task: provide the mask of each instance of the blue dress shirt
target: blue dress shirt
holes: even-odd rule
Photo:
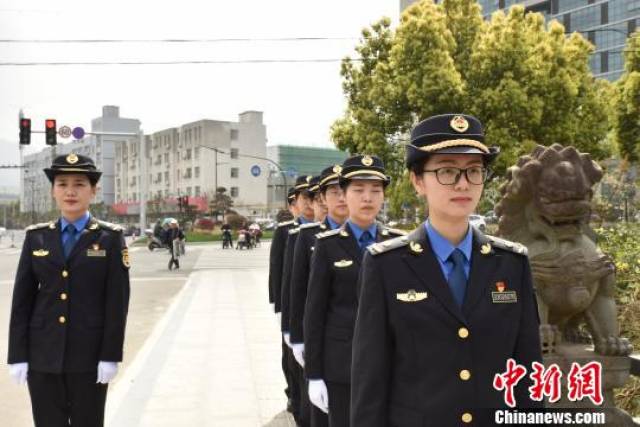
[[[332,230],[335,229],[339,228],[341,225],[334,221],[331,217],[327,216],[326,218],[329,225]]]
[[[76,230],[78,236],[85,227],[90,218],[90,213],[87,211],[82,217],[72,223]],[[63,217],[60,218],[62,237],[62,242],[63,248],[66,241],[70,236],[68,232],[64,231],[66,227],[70,222]]]
[[[375,222],[369,227],[366,230],[362,229],[353,223],[349,220],[347,220],[347,224],[351,229],[358,244],[360,244],[360,239],[362,235],[365,231],[369,231],[372,237],[374,242],[375,242],[377,233],[377,225]]]
[[[449,281],[449,277],[453,267],[453,262],[448,258],[456,248],[462,251],[465,259],[464,264],[464,269],[467,279],[469,278],[472,249],[472,228],[468,227],[467,234],[458,246],[454,246],[433,228],[428,220],[424,224],[429,241],[439,263],[446,281]]]

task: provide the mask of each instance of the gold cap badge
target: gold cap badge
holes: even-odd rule
[[[76,154],[72,153],[66,157],[67,164],[73,164],[77,163],[79,159],[78,158]]]
[[[339,165],[335,165],[333,168],[333,172],[339,174],[342,172],[342,167]]]
[[[312,178],[312,176],[307,176],[306,178],[306,182],[309,183],[310,183],[310,182]]]
[[[366,155],[362,158],[361,163],[365,166],[370,166],[373,164],[373,160],[371,156],[367,155]]]
[[[451,120],[450,124],[451,128],[458,132],[462,133],[466,131],[469,127],[469,123],[468,122],[463,116],[457,115]]]

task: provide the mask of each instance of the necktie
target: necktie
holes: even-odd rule
[[[63,245],[63,251],[66,260],[68,258],[76,242],[77,230],[73,224],[68,224],[65,228],[65,232],[67,233],[67,237]]]
[[[453,263],[453,267],[449,275],[448,283],[454,298],[459,307],[462,307],[466,291],[467,281],[464,268],[464,255],[461,250],[456,248],[447,259]]]
[[[370,232],[367,230],[363,232],[364,233],[360,236],[359,241],[360,247],[363,252],[366,248],[369,245],[375,242],[373,237]]]

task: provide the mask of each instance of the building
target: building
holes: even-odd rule
[[[283,172],[276,167],[272,165],[268,183],[268,200],[269,210],[272,212],[284,207],[287,188],[291,187],[299,175],[317,175],[326,167],[333,164],[340,164],[347,158],[348,154],[344,152],[331,148],[322,148],[287,145],[277,145],[267,147],[267,157],[277,163]]]
[[[187,196],[189,204],[198,212],[209,212],[209,204],[215,196],[215,189],[221,187],[225,188],[234,201],[234,209],[244,215],[263,215],[267,205],[267,188],[268,170],[266,156],[266,127],[263,122],[263,112],[247,111],[240,114],[237,122],[222,121],[205,119],[156,132],[145,138],[145,150],[141,149],[139,139],[132,139],[116,149],[115,212],[124,215],[138,215],[142,189],[146,187],[146,199],[149,204],[148,213],[177,212],[178,198]],[[144,165],[140,162],[146,158]]]
[[[515,4],[523,4],[527,10],[543,13],[547,20],[556,20],[563,24],[567,33],[578,32],[584,35],[596,48],[590,60],[591,70],[596,77],[603,78],[613,81],[620,77],[624,69],[623,53],[627,37],[636,31],[640,18],[640,0],[528,0],[523,2],[511,0],[479,0],[485,18],[489,18],[492,13],[500,9],[505,9]],[[417,0],[400,0],[401,11]]]
[[[94,203],[102,203],[109,206],[115,202],[115,167],[114,162],[116,147],[128,138],[127,136],[109,135],[89,135],[83,139],[64,144],[44,148],[40,152],[24,156],[22,178],[20,184],[20,206],[21,212],[28,212],[47,213],[56,207],[50,195],[51,185],[43,172],[44,168],[50,167],[54,157],[58,155],[67,154],[72,152],[89,156],[95,161],[97,168],[104,172],[98,185],[96,197]],[[120,118],[118,106],[103,106],[102,115],[92,120],[90,133],[138,133],[140,129],[140,121],[136,119]]]

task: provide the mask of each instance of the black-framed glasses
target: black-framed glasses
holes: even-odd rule
[[[490,175],[490,171],[486,168],[481,166],[473,166],[465,169],[454,167],[444,167],[432,170],[422,170],[426,173],[435,173],[437,181],[442,185],[454,185],[458,183],[463,173],[464,173],[467,181],[471,184],[480,185],[486,182]]]

